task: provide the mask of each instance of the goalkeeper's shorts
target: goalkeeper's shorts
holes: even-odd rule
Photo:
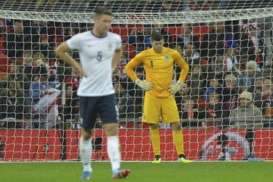
[[[143,117],[143,122],[152,124],[156,124],[162,121],[162,122],[169,123],[180,122],[178,110],[176,102],[174,96],[170,96],[166,98],[159,98],[146,93],[144,98]]]

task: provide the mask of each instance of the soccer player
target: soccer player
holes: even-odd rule
[[[68,64],[72,66],[81,77],[80,85],[77,91],[80,101],[80,116],[82,121],[81,126],[81,134],[79,142],[79,149],[81,160],[83,164],[83,173],[81,178],[84,180],[88,180],[91,178],[92,170],[90,161],[90,157],[92,153],[92,147],[91,142],[92,130],[95,124],[97,115],[99,115],[102,121],[104,130],[107,137],[107,151],[111,162],[113,178],[123,178],[127,177],[131,170],[123,169],[125,170],[120,169],[121,154],[119,149],[118,126],[117,119],[118,121],[116,103],[114,90],[112,82],[112,72],[120,61],[122,53],[120,36],[114,33],[108,32],[112,22],[112,13],[108,9],[102,8],[97,8],[94,15],[94,24],[92,30],[77,34],[59,45],[56,50],[57,55]],[[70,50],[79,50],[80,64],[76,61],[68,54]]]
[[[125,70],[127,74],[135,83],[137,85],[145,91],[143,114],[143,122],[148,123],[150,128],[150,136],[155,157],[153,163],[160,163],[161,159],[160,152],[160,144],[159,123],[160,121],[171,123],[173,140],[175,145],[178,156],[178,160],[186,163],[190,161],[185,158],[183,143],[183,137],[181,128],[179,115],[174,95],[185,86],[184,82],[189,71],[189,66],[181,55],[175,50],[162,46],[164,45],[164,41],[161,35],[160,31],[153,31],[151,36],[152,40],[152,48],[143,51],[138,54],[126,65]],[[140,80],[135,73],[134,68],[142,64],[144,67],[146,80]],[[175,62],[181,69],[179,80],[175,83],[172,82],[174,69],[173,68]]]

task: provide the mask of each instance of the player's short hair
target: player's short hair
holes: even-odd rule
[[[112,11],[111,10],[104,7],[97,7],[95,10],[95,16],[99,16],[104,15],[112,16]]]
[[[152,41],[161,41],[163,38],[160,31],[158,30],[153,30],[151,34],[151,37]]]

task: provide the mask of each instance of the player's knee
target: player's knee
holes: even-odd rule
[[[173,123],[171,124],[172,130],[176,130],[177,131],[181,130],[181,126],[180,123]]]
[[[118,135],[118,124],[114,123],[110,123],[112,124],[105,124],[103,127],[107,136],[114,136]]]
[[[91,138],[92,134],[92,130],[91,129],[87,129],[83,128],[81,130],[81,137],[85,140],[87,140]]]
[[[154,130],[159,129],[159,125],[157,124],[150,124],[149,126],[151,130]]]

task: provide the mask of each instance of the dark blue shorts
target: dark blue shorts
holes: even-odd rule
[[[80,96],[80,110],[81,124],[82,128],[87,129],[93,129],[95,125],[97,117],[99,116],[102,122],[102,124],[111,123],[117,123],[118,119],[118,111],[116,103],[116,99],[114,94],[111,95],[95,97],[86,97]]]

